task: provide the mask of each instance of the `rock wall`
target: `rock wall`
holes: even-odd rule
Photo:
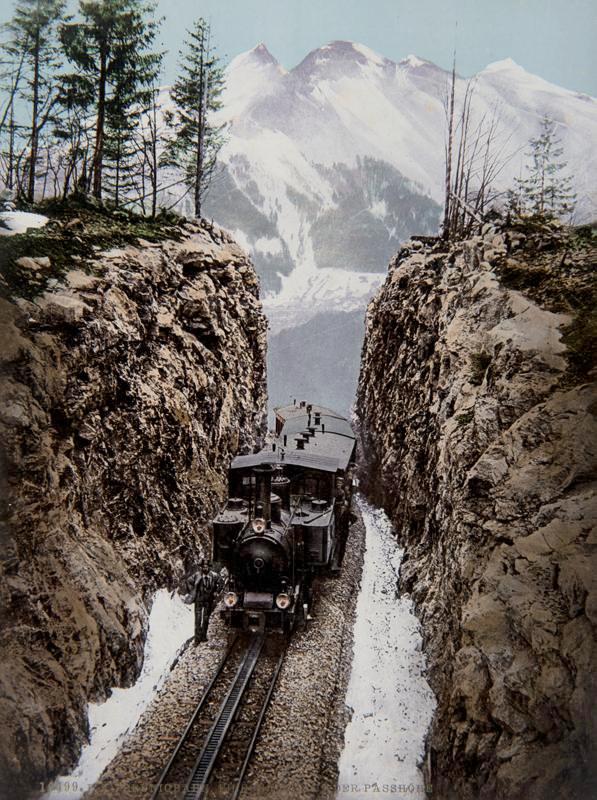
[[[390,265],[386,283],[369,307],[357,403],[368,473],[364,477],[369,494],[388,510],[405,553],[401,574],[402,589],[413,593],[423,627],[430,680],[439,702],[428,740],[425,773],[435,798],[531,800],[593,796],[596,785],[597,748],[596,679],[597,572],[595,562],[597,503],[597,384],[571,378],[561,327],[570,323],[571,316],[534,301],[529,294],[504,286],[504,275],[535,287],[539,281],[533,259],[552,259],[554,272],[545,276],[563,291],[567,280],[586,282],[590,269],[594,277],[595,246],[580,254],[549,242],[530,247],[526,236],[486,227],[486,233],[448,250],[441,241],[411,241]]]
[[[99,255],[92,271],[69,271],[65,282],[35,301],[2,302],[2,379],[0,425],[4,445],[2,531],[2,662],[0,668],[0,716],[1,784],[7,796],[17,797],[75,762],[87,732],[86,702],[105,698],[113,685],[131,685],[140,671],[151,594],[160,586],[175,588],[187,567],[205,552],[209,541],[206,522],[225,490],[225,473],[232,455],[250,450],[264,432],[266,392],[265,373],[266,323],[258,296],[258,281],[248,258],[228,236],[214,226],[188,224],[180,241],[145,242]]]

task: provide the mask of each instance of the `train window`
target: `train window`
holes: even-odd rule
[[[314,478],[308,478],[305,482],[305,494],[317,496],[319,495],[319,481]]]

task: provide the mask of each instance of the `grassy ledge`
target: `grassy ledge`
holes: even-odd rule
[[[152,242],[182,238],[185,219],[172,213],[159,214],[154,220],[121,209],[112,210],[101,204],[84,197],[72,197],[62,201],[50,200],[22,210],[31,211],[47,216],[49,220],[46,226],[10,236],[0,236],[0,295],[8,299],[24,298],[30,301],[61,281],[69,270],[78,269],[90,273],[98,272],[97,256],[102,251],[129,244],[138,244],[140,239]],[[34,270],[25,269],[15,262],[22,257],[50,259],[49,266]]]

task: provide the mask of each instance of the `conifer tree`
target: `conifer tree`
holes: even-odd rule
[[[9,57],[18,65],[17,72],[18,79],[13,85],[8,113],[11,148],[14,150],[15,117],[15,100],[17,95],[27,104],[29,116],[28,123],[19,127],[25,135],[26,161],[26,184],[23,188],[23,193],[30,202],[34,201],[41,132],[51,118],[57,97],[57,71],[59,66],[56,33],[65,11],[66,0],[19,0],[15,8],[12,19],[6,26],[11,38],[4,48]],[[14,151],[10,159],[10,172],[14,169]]]
[[[162,55],[152,50],[159,27],[159,21],[153,18],[156,5],[133,0],[80,0],[81,22],[62,26],[61,36],[66,53],[77,69],[66,77],[67,94],[77,102],[82,114],[94,114],[94,142],[88,178],[94,197],[101,198],[104,184],[104,167],[108,167],[112,192],[117,200],[128,181],[126,176],[134,159],[133,133],[139,116],[151,100],[151,87],[159,71]]]
[[[171,97],[175,105],[174,111],[166,115],[166,120],[173,131],[164,151],[163,164],[183,168],[187,187],[193,192],[195,215],[200,218],[202,201],[208,191],[215,172],[218,154],[224,142],[223,126],[213,125],[209,116],[221,107],[220,96],[224,87],[223,71],[211,42],[209,23],[200,17],[195,23],[185,42],[185,51],[181,53],[181,73],[172,88]]]
[[[530,151],[527,155],[532,161],[526,166],[527,176],[515,180],[516,190],[509,192],[510,208],[520,214],[529,214],[558,217],[572,212],[576,198],[572,190],[572,178],[562,172],[566,166],[566,162],[560,160],[563,154],[563,148],[556,134],[555,122],[546,117],[542,120],[540,136],[529,141]]]
[[[62,184],[61,193],[64,199],[74,187],[87,188],[88,182],[89,166],[93,149],[93,118],[83,113],[77,91],[72,89],[67,78],[61,87],[60,102],[61,108],[56,120],[53,132],[54,139],[58,146]]]

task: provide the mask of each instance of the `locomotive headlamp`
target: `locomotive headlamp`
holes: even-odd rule
[[[229,608],[233,608],[238,602],[238,596],[235,592],[231,591],[224,596],[224,602],[225,606]]]
[[[291,600],[290,596],[286,593],[279,593],[276,598],[276,605],[280,610],[284,610],[288,608],[291,604]]]
[[[265,519],[261,518],[256,518],[252,521],[251,525],[253,532],[257,534],[261,534],[265,531],[266,523]]]

